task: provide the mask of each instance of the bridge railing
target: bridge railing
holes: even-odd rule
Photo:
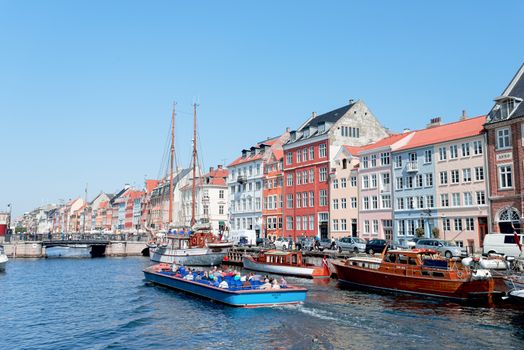
[[[37,234],[23,233],[25,234],[13,234],[5,236],[5,242],[34,241],[46,241],[69,240],[67,241],[76,240],[86,240],[115,241],[140,241],[146,242],[150,239],[148,235],[124,234],[92,234],[70,233]]]

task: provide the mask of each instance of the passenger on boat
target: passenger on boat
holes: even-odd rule
[[[218,287],[224,289],[228,289],[229,287],[229,286],[226,280],[225,279],[221,281]]]
[[[173,261],[172,267],[171,268],[172,272],[176,272],[178,267],[177,266]]]
[[[280,286],[283,287],[287,287],[287,281],[283,278],[285,277],[281,277],[280,280]]]
[[[264,281],[265,283],[260,286],[260,289],[264,290],[271,289],[272,287],[271,282],[270,284],[269,279],[266,278]]]
[[[277,279],[274,279],[272,285],[271,284],[271,289],[279,289],[281,288],[279,284],[278,283]]]
[[[241,277],[241,276],[240,272],[238,272],[233,276],[235,277],[233,277],[235,281],[239,281]]]

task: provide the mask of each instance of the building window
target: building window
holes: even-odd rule
[[[369,202],[369,196],[368,198],[367,196],[363,198],[363,208],[364,210],[368,210],[370,209]]]
[[[433,186],[433,175],[432,173],[428,173],[425,175],[426,179],[426,186],[429,187]]]
[[[321,182],[325,182],[327,179],[327,168],[324,167],[319,169],[319,181]]]
[[[382,195],[381,198],[381,205],[383,209],[390,209],[391,207],[391,196],[389,195]]]
[[[422,186],[423,188],[423,175],[421,174],[417,174],[416,177],[416,183],[417,187],[421,188]]]
[[[351,208],[356,209],[357,207],[357,198],[355,197],[351,197]]]
[[[308,174],[307,170],[304,170],[302,174],[303,174],[302,181],[303,184],[307,184],[308,183],[307,178],[308,180]]]
[[[471,182],[471,169],[469,168],[465,168],[467,169],[463,169],[463,182]]]
[[[224,190],[219,190],[219,199],[224,199]]]
[[[378,209],[378,196],[372,196],[372,209]]]
[[[219,208],[219,214],[222,215],[224,214],[224,205],[220,205]]]
[[[410,197],[405,198],[407,199],[407,205],[408,209],[414,209],[415,207],[415,205],[414,198],[410,196]]]
[[[341,219],[341,229],[342,231],[346,231],[347,229],[347,223],[346,219]]]
[[[474,219],[472,218],[467,218],[465,219],[466,225],[466,230],[469,231],[474,231]]]
[[[363,169],[367,169],[369,166],[369,158],[368,156],[364,156],[363,158],[362,156],[362,167]]]
[[[463,229],[462,223],[462,219],[460,218],[455,218],[454,221],[454,227],[455,231],[462,231]]]
[[[338,189],[338,181],[339,180],[335,179],[333,181],[333,189]]]
[[[286,164],[292,164],[292,152],[288,152],[286,155]]]
[[[371,177],[371,188],[377,188],[377,176],[376,174],[372,174]]]
[[[427,164],[432,162],[432,150],[425,150],[425,155],[424,162]]]
[[[309,200],[310,204],[309,202],[310,205],[308,206],[313,207],[314,207],[314,193],[315,192],[311,191],[309,193]]]
[[[306,208],[308,204],[308,192],[303,192],[303,207]]]
[[[337,199],[333,199],[332,202],[333,209],[336,210],[339,208],[339,200]]]
[[[433,208],[434,206],[434,199],[433,195],[427,195],[426,197],[427,207],[429,208]]]
[[[369,179],[368,175],[364,175],[362,178],[363,187],[364,189],[368,189],[369,187]]]
[[[286,229],[289,230],[293,230],[293,217],[291,216],[287,216],[286,219]]]
[[[296,230],[300,230],[302,229],[301,220],[301,216],[297,216],[296,219]]]
[[[301,172],[297,171],[296,174],[296,185],[301,185],[302,181],[300,180],[302,180],[302,176]]]
[[[402,156],[400,155],[396,155],[395,158],[395,168],[401,168],[402,166]]]
[[[475,180],[478,181],[484,180],[484,171],[483,167],[476,167],[475,170]]]
[[[459,171],[457,170],[451,170],[451,183],[454,184],[458,184],[460,180],[459,179]]]
[[[473,205],[472,194],[469,192],[465,192],[463,193],[464,199],[464,205],[467,206],[471,206]]]
[[[449,198],[448,194],[441,194],[441,206],[444,207],[449,207]]]
[[[369,220],[365,220],[364,223],[364,232],[367,234],[371,233],[370,232],[370,224]]]
[[[390,163],[390,153],[386,152],[380,154],[381,160],[381,165],[384,166],[389,165]]]
[[[412,176],[408,176],[406,179],[406,188],[410,188],[409,189],[413,188],[413,181],[414,177]]]
[[[302,197],[300,192],[298,193],[296,193],[296,208],[300,208],[302,203]],[[298,228],[298,219],[297,221],[297,230]]]
[[[327,204],[327,191],[325,190],[320,190],[319,193],[319,205],[322,206],[326,206]]]
[[[357,178],[356,176],[352,176],[351,175],[350,180],[351,187],[356,187],[357,185]]]
[[[511,147],[510,129],[508,128],[504,128],[502,129],[498,129],[496,130],[497,140],[497,149],[502,149]]]
[[[483,148],[482,141],[474,141],[473,144],[474,151],[474,155],[479,155],[483,153]]]
[[[309,172],[309,183],[314,183],[315,179],[314,173],[314,169],[310,169]]]
[[[300,150],[297,150],[296,153],[296,162],[299,163],[302,161],[302,154]],[[297,230],[298,228],[298,219],[297,221]]]
[[[287,194],[287,202],[286,204],[287,208],[293,208],[293,194]]]
[[[397,177],[396,180],[396,190],[402,190],[403,188],[403,177]]]
[[[373,220],[373,229],[372,233],[373,235],[377,235],[379,230],[379,221],[377,220]]]
[[[378,155],[374,154],[370,156],[370,165],[372,168],[377,166],[377,156]]]
[[[309,158],[310,160],[314,160],[314,146],[310,146],[309,151]]]
[[[309,218],[309,230],[314,230],[314,215],[310,215]]]
[[[339,223],[338,219],[333,219],[333,223],[332,228],[333,226],[333,231],[338,231],[339,229]]]
[[[498,167],[499,175],[499,188],[502,189],[512,188],[513,187],[512,180],[512,165],[502,165]]]
[[[424,207],[424,197],[422,196],[418,197],[417,198],[417,202],[418,208],[423,209]]]
[[[399,220],[397,221],[398,227],[398,234],[402,236],[404,236],[406,232],[405,221],[403,220]]]
[[[308,160],[307,157],[308,153],[306,148],[305,147],[302,151],[303,156],[302,157],[304,162]]]
[[[341,207],[342,209],[346,209],[347,208],[346,199],[347,198],[341,198]]]
[[[397,199],[397,209],[402,210],[404,209],[404,198],[402,197],[398,198]]]
[[[450,219],[448,218],[443,218],[442,221],[443,226],[443,230],[444,232],[446,231],[450,231],[451,229]]]
[[[440,172],[440,184],[443,185],[444,185],[448,183],[448,176],[447,171],[444,171]]]
[[[347,182],[346,178],[341,178],[340,180],[341,188],[346,188],[346,184]]]
[[[319,157],[322,158],[326,157],[326,144],[320,144],[319,147]]]
[[[461,145],[462,151],[462,157],[466,157],[470,156],[470,147],[469,143],[464,143]]]
[[[439,160],[442,161],[446,160],[447,158],[447,152],[446,147],[440,147],[439,150]]]
[[[452,193],[452,206],[455,207],[459,207],[460,205],[460,193]]]
[[[477,191],[476,193],[477,201],[477,205],[482,205],[486,204],[485,193],[484,191]]]
[[[450,148],[450,159],[454,159],[458,158],[458,146],[456,145],[451,145]]]
[[[288,174],[287,177],[287,186],[293,186],[293,176],[292,174]]]

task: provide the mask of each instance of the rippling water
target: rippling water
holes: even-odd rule
[[[150,286],[144,282],[142,269],[150,264],[146,258],[99,258],[101,259],[10,260],[5,273],[0,273],[0,349],[171,349],[184,348],[207,349],[406,349],[524,349],[524,309],[503,305],[495,307],[468,306],[429,299],[370,293],[341,288],[334,280],[324,283],[308,280],[288,278],[288,282],[303,285],[310,289],[305,305],[255,309],[236,309],[160,287]]]

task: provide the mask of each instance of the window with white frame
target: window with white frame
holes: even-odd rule
[[[415,209],[415,204],[414,197],[410,197],[412,196],[406,198],[407,200],[407,208],[410,209]]]
[[[416,177],[416,186],[419,188],[423,187],[423,175],[421,174],[417,174]]]
[[[477,205],[482,205],[486,204],[485,192],[483,191],[477,191],[476,193],[477,201]]]
[[[479,155],[483,153],[483,146],[482,141],[474,141],[473,144],[474,155]]]
[[[296,153],[296,162],[299,163],[302,161],[302,154],[300,150],[297,150]],[[297,226],[297,230],[298,228],[298,218],[296,224]]]
[[[325,182],[327,179],[327,168],[323,167],[319,169],[319,181],[321,182]]]
[[[464,143],[461,145],[462,151],[462,157],[466,157],[470,156],[470,144],[468,143]]]
[[[390,154],[389,152],[385,152],[380,154],[381,161],[381,165],[383,166],[391,164],[390,163]]]
[[[293,176],[292,174],[288,174],[286,180],[286,182],[287,186],[293,186]]]
[[[454,169],[456,170],[451,170],[451,183],[454,184],[458,184],[460,182],[459,175],[459,170]]]
[[[319,147],[319,158],[323,158],[326,157],[326,144],[320,144]]]
[[[414,178],[414,176],[408,176],[406,179],[406,188],[410,189],[413,188]]]
[[[289,230],[293,230],[293,217],[291,216],[287,216],[286,219],[286,229]]]
[[[396,190],[402,190],[403,188],[403,177],[396,177]]]
[[[297,216],[296,219],[296,228],[297,230],[301,230],[302,229],[301,220],[301,216]]]
[[[296,172],[296,185],[301,185],[302,181],[302,176],[301,172]]]
[[[452,193],[452,206],[455,207],[459,207],[460,205],[460,193]]]
[[[286,155],[286,164],[292,164],[292,159],[293,157],[292,152],[288,152]]]
[[[398,233],[400,236],[404,236],[406,233],[405,221],[403,220],[398,220],[397,223]]]
[[[448,184],[448,175],[447,171],[441,171],[440,174],[440,185],[443,185]]]
[[[357,185],[357,177],[355,176],[351,176],[350,179],[350,183],[351,187],[356,187]]]
[[[332,228],[333,226],[333,231],[338,231],[339,229],[339,220],[337,219],[333,219],[333,223]]]
[[[454,227],[455,231],[462,231],[463,229],[462,223],[462,219],[460,218],[455,218],[454,221]]]
[[[512,165],[510,164],[508,165],[501,165],[498,167],[499,179],[499,188],[502,189],[512,188],[513,187],[512,178]]]
[[[314,219],[314,215],[310,215],[309,218],[309,230],[314,230],[314,223],[315,223]]]
[[[362,185],[363,189],[368,189],[369,187],[369,176],[367,175],[363,175],[362,178]]]
[[[475,179],[476,181],[480,181],[484,180],[484,168],[482,167],[476,167],[475,170]]]
[[[308,192],[303,192],[302,196],[303,198],[303,206],[305,209],[308,205]]]
[[[381,175],[382,185],[385,187],[390,184],[390,174],[388,173],[382,173]]]
[[[451,226],[450,219],[448,218],[443,218],[442,221],[443,229],[444,233],[445,231],[449,231],[451,230]]]
[[[362,167],[363,169],[367,169],[369,166],[369,158],[368,156],[364,156],[363,158],[362,156]]]
[[[378,209],[378,196],[372,196],[372,209]]]
[[[307,178],[308,180],[308,171],[306,170],[304,170],[302,174],[303,174],[302,181],[303,184],[307,184],[308,183]]]
[[[377,165],[377,156],[378,155],[374,154],[370,156],[370,166],[372,167],[376,167]]]
[[[511,147],[511,143],[510,130],[509,128],[502,128],[496,130],[497,144],[496,142],[497,149],[503,149]]]
[[[296,194],[296,208],[301,208],[302,200],[301,193],[299,192],[297,193]],[[298,219],[297,221],[297,227],[298,225]]]
[[[371,188],[377,188],[377,174],[372,174],[371,177]]]
[[[307,148],[304,148],[302,151],[302,157],[304,162],[308,160],[307,158],[308,152],[307,153]]]
[[[441,207],[449,207],[449,198],[448,194],[443,194],[439,195],[441,196]]]
[[[408,224],[407,234],[410,235],[414,235],[415,233],[415,221],[413,220],[407,220]]]
[[[367,197],[363,197],[363,209],[365,210],[369,210],[370,208],[369,201],[369,197],[365,196]]]
[[[471,182],[472,178],[471,177],[471,170],[470,168],[467,168],[463,169],[463,182]]]
[[[314,159],[314,146],[310,146],[309,151],[309,159],[312,160]]]
[[[450,148],[450,159],[454,159],[458,158],[458,149],[457,145],[451,145]]]
[[[326,206],[327,204],[327,191],[325,190],[320,190],[319,193],[319,205],[322,206]]]
[[[398,199],[397,197],[397,209],[402,210],[404,209],[404,199],[403,197],[399,197]]]
[[[302,221],[303,229],[306,230],[308,229],[308,218],[307,216],[303,216],[302,219]]]
[[[439,160],[442,161],[446,160],[447,158],[447,151],[446,147],[440,147],[439,150]]]
[[[375,219],[373,221],[373,229],[372,233],[373,235],[377,235],[379,230],[379,221]]]
[[[309,183],[314,183],[315,179],[314,181],[315,178],[314,173],[314,169],[310,169],[309,172]]]
[[[347,220],[345,219],[341,219],[341,229],[342,231],[346,231],[347,229]]]
[[[395,158],[395,168],[401,168],[402,166],[402,156],[400,155],[396,155]]]
[[[314,207],[314,191],[310,191],[309,194],[309,199],[310,205],[308,206],[313,207]]]
[[[427,195],[426,198],[427,207],[429,208],[433,208],[434,206],[434,199],[433,195]]]
[[[341,188],[346,188],[347,182],[346,178],[341,178],[340,180],[340,184]]]
[[[425,150],[425,153],[424,162],[427,164],[432,162],[432,150]]]
[[[463,193],[464,201],[464,205],[467,206],[472,206],[473,204],[473,200],[471,192],[465,192]]]
[[[431,173],[427,173],[426,175],[425,173],[426,180],[425,178],[426,187],[430,187],[433,186],[433,174]]]
[[[364,220],[364,231],[366,234],[370,234],[370,224],[369,220]]]
[[[465,220],[466,226],[466,230],[469,231],[474,231],[474,219],[472,218],[466,218]]]
[[[357,199],[356,197],[352,197],[350,198],[351,202],[351,208],[356,209],[357,207]]]
[[[337,199],[333,199],[332,202],[332,206],[334,210],[337,210],[339,207],[339,200]]]
[[[333,185],[333,189],[338,189],[338,179],[334,179],[332,185]]]
[[[341,198],[341,207],[342,209],[346,209],[347,207],[346,198]]]
[[[418,198],[417,196],[417,206],[419,209],[423,209],[424,207],[424,198],[423,196],[419,196]]]
[[[293,194],[287,194],[287,200],[286,207],[289,208],[293,208]]]

